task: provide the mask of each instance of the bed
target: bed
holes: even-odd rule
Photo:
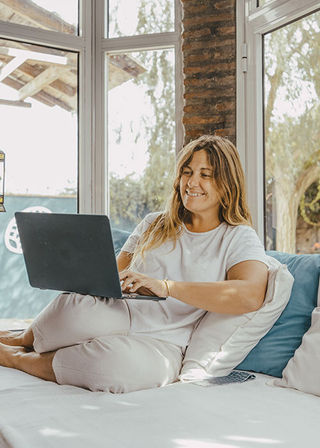
[[[155,448],[262,448],[266,447],[293,448],[319,448],[320,384],[320,298],[319,289],[320,255],[298,255],[271,253],[282,265],[275,273],[275,278],[281,279],[287,268],[295,280],[287,304],[273,325],[259,341],[239,365],[234,364],[237,370],[254,372],[255,379],[240,383],[206,386],[180,381],[166,387],[117,395],[89,391],[71,386],[60,386],[12,369],[0,367],[0,448]],[[234,324],[237,328],[240,321],[229,317],[227,321],[221,320],[207,327],[207,332],[217,328],[220,338],[223,329],[229,328],[230,333],[223,346],[228,348],[222,358],[218,352],[218,369],[227,361],[235,362],[235,355],[229,356],[234,348],[237,357],[239,345],[247,341],[243,334],[252,334],[261,323],[258,319],[247,320],[241,324],[241,332],[233,330]],[[200,342],[190,357],[203,356],[203,344]],[[200,325],[196,330],[199,343],[204,334],[207,338],[210,333],[201,333]],[[264,324],[266,312],[260,309],[255,317],[263,316]],[[218,340],[217,334],[213,334],[212,345]],[[183,368],[188,367],[188,361]]]
[[[178,383],[158,389],[141,391],[122,395],[113,395],[98,392],[94,393],[72,386],[61,386],[32,377],[24,373],[1,367],[0,372],[0,448],[44,448],[48,447],[71,448],[99,448],[103,447],[124,448],[202,448],[275,447],[284,448],[319,447],[319,429],[320,401],[319,397],[294,390],[269,385],[271,377],[259,373],[254,380],[241,383],[204,387],[188,383]]]

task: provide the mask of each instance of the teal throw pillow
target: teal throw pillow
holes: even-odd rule
[[[274,325],[270,330],[258,343],[241,363],[237,367],[236,369],[254,371],[278,377],[282,377],[282,372],[289,360],[294,354],[295,350],[300,346],[304,333],[308,330],[311,324],[311,314],[313,310],[317,305],[320,269],[320,255],[314,254],[293,255],[270,250],[267,254],[279,260],[282,264],[286,264],[290,272],[294,278],[294,282],[290,298],[288,304]]]

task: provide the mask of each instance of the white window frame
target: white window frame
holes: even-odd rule
[[[254,225],[261,240],[264,241],[265,236],[264,221],[264,125],[263,102],[263,35],[320,9],[320,1],[310,0],[271,0],[262,7],[256,7],[256,0],[238,0],[237,5],[237,130],[237,145],[246,175],[249,207],[252,213]]]
[[[183,145],[184,132],[182,122],[183,99],[182,74],[181,25],[181,9],[180,0],[175,0],[175,28],[174,32],[109,39],[105,37],[104,29],[105,21],[105,0],[79,0],[80,13],[79,18],[80,37],[28,26],[6,22],[0,20],[0,38],[18,40],[26,43],[42,45],[79,53],[78,116],[79,155],[78,184],[78,196],[79,200],[78,209],[79,213],[91,213],[104,214],[108,212],[108,177],[106,138],[106,111],[105,52],[162,48],[174,48],[176,57],[175,69],[176,89],[176,146],[179,150]]]
[[[107,156],[107,100],[106,69],[106,54],[122,52],[159,49],[164,48],[173,48],[175,51],[175,127],[176,147],[179,151],[183,145],[184,135],[184,130],[182,122],[183,102],[183,80],[182,57],[181,30],[181,22],[182,12],[180,0],[174,0],[175,22],[175,28],[173,32],[167,32],[125,37],[105,38],[106,33],[104,28],[105,22],[105,14],[106,2],[98,0],[95,5],[96,25],[97,23],[95,48],[96,52],[96,66],[97,68],[95,81],[96,87],[96,96],[95,100],[96,106],[96,144],[97,156],[95,168],[95,175],[101,188],[95,195],[96,200],[95,207],[96,212],[109,213],[108,169]]]
[[[61,33],[23,25],[0,21],[0,38],[17,40],[26,43],[42,45],[70,51],[75,51],[79,53],[78,94],[78,133],[79,141],[78,184],[79,212],[94,212],[93,201],[95,187],[92,174],[93,153],[87,149],[93,147],[93,135],[92,131],[94,128],[93,116],[91,112],[93,103],[91,90],[92,80],[92,14],[93,0],[81,0],[80,5],[80,14],[79,21],[80,36],[69,35],[65,33]]]

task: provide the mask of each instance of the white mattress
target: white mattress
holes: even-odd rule
[[[178,383],[154,390],[148,390],[122,395],[95,393],[69,386],[59,386],[54,383],[42,381],[21,372],[0,367],[0,448],[7,448],[93,448],[97,447],[128,448],[234,448],[242,447],[251,448],[277,447],[282,448],[311,448],[320,446],[319,420],[320,412],[320,398],[289,389],[278,388],[265,384],[271,378],[259,374],[254,381],[220,386],[203,387],[195,385]]]

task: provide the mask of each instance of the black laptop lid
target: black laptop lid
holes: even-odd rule
[[[60,291],[67,291],[106,297],[122,297],[109,220],[107,216],[101,215],[93,215],[17,212],[15,215],[29,279],[31,286],[44,289],[52,289]]]

